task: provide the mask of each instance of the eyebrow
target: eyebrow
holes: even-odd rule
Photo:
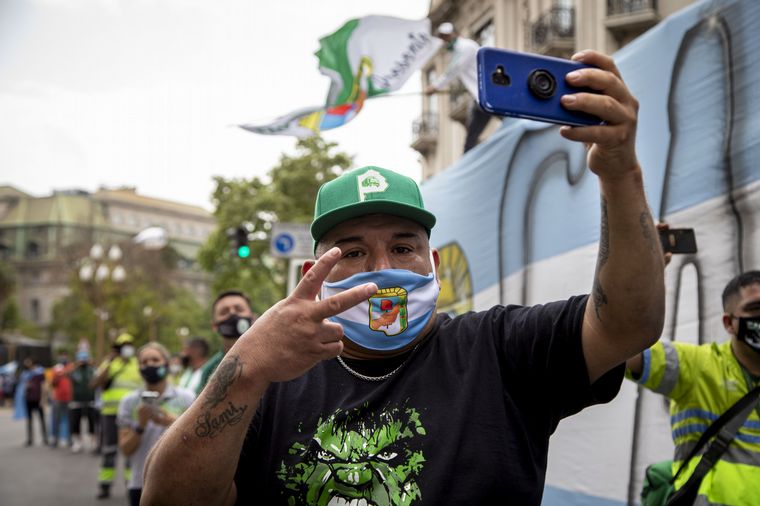
[[[744,311],[753,311],[759,309],[760,309],[760,300],[755,300],[757,301],[753,301],[746,303],[748,304],[743,305],[741,309]]]
[[[365,238],[362,236],[357,236],[352,236],[339,239],[334,242],[332,247],[339,246],[342,244],[356,242],[360,242]],[[400,232],[393,234],[392,238],[393,240],[404,239],[419,239],[419,234],[412,232]]]

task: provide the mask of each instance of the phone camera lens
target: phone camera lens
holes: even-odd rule
[[[555,77],[549,72],[542,69],[532,71],[528,78],[528,85],[531,92],[537,97],[541,99],[547,99],[551,97],[555,94],[557,85]]]

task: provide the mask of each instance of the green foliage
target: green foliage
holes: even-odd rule
[[[96,350],[97,314],[108,314],[104,322],[105,350],[109,348],[108,334],[127,332],[133,335],[138,346],[147,342],[152,334],[171,351],[179,351],[184,336],[178,335],[178,330],[184,327],[188,329],[188,335],[209,337],[211,333],[208,310],[176,282],[174,267],[176,263],[177,254],[170,246],[160,251],[146,251],[133,245],[125,244],[121,248],[126,250],[122,262],[127,272],[127,278],[122,282],[105,281],[97,284],[80,281],[76,273],[72,273],[69,283],[70,293],[58,301],[53,308],[53,319],[50,329],[51,333],[66,336],[71,349],[83,338],[89,341],[92,351]]]
[[[256,312],[261,313],[285,296],[287,265],[284,260],[276,259],[269,255],[269,241],[273,223],[282,222],[310,223],[313,215],[314,204],[319,186],[339,175],[352,164],[352,157],[342,152],[334,152],[337,144],[327,142],[317,136],[297,141],[295,155],[282,155],[277,166],[272,168],[265,179],[254,177],[250,179],[227,179],[215,176],[216,187],[213,197],[218,228],[208,239],[199,253],[199,264],[214,275],[213,288],[216,293],[229,289],[237,289],[247,294],[251,299]],[[251,255],[242,260],[232,251],[226,230],[246,224],[250,233]]]
[[[12,267],[6,261],[0,261],[0,312],[4,311],[6,306],[14,292],[16,284],[15,273]]]

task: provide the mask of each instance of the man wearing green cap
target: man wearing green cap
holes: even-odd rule
[[[268,310],[234,345],[197,401],[165,434],[147,463],[143,504],[438,504],[500,504],[539,505],[542,496],[550,437],[560,420],[590,405],[611,400],[622,382],[625,360],[654,343],[661,332],[664,315],[663,259],[644,194],[642,175],[634,150],[637,106],[610,57],[587,50],[574,58],[597,67],[565,76],[574,85],[598,89],[600,93],[563,96],[564,107],[601,116],[605,126],[559,129],[563,137],[587,143],[589,168],[599,177],[602,205],[601,239],[592,295],[531,307],[501,306],[452,318],[436,314],[438,252],[427,243],[436,218],[425,209],[415,182],[380,167],[365,167],[347,173],[321,187],[311,228],[317,260],[304,267],[304,276],[292,294]]]

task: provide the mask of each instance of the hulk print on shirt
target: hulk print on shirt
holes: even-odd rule
[[[288,489],[288,504],[379,506],[407,506],[422,498],[416,479],[422,470],[425,460],[418,440],[426,434],[416,410],[412,408],[387,408],[378,413],[368,411],[366,405],[347,412],[340,410],[320,421],[311,439],[306,445],[296,441],[289,449],[289,455],[276,475]]]

